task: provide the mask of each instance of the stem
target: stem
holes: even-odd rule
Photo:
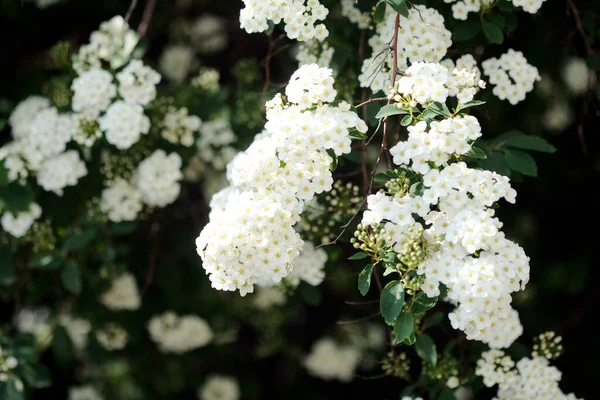
[[[392,85],[395,85],[396,80],[397,76],[398,64],[398,34],[400,23],[400,15],[398,12],[396,15],[394,30],[394,33],[392,41],[393,70],[392,71]],[[385,153],[386,158],[388,166],[388,168],[391,168],[392,162],[390,154],[388,148],[387,138],[388,132],[388,118],[386,117],[384,121],[383,136],[382,138],[381,151]],[[388,104],[392,103],[394,99],[388,99]]]
[[[138,27],[138,33],[140,37],[144,37],[148,29],[156,6],[157,0],[149,0],[146,4],[140,25]]]
[[[137,5],[138,0],[132,0],[124,19],[126,23],[127,22],[128,22],[131,16]]]
[[[147,272],[144,286],[141,292],[141,298],[145,295],[151,284],[153,280],[155,270],[159,252],[160,244],[160,235],[161,221],[163,213],[161,212],[158,218],[152,225],[150,231],[150,235],[153,239],[151,252],[149,262],[149,267]]]
[[[261,99],[265,95],[268,88],[270,84],[270,62],[272,57],[273,51],[273,41],[272,32],[268,37],[268,47],[267,54],[265,60],[265,82],[263,88],[261,92]]]
[[[354,107],[357,109],[362,107],[366,105],[375,102],[382,101],[386,101],[389,99],[386,97],[381,97],[379,98],[374,98],[364,101],[356,106]]]

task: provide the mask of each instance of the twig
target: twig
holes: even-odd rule
[[[160,244],[160,221],[162,218],[162,212],[156,221],[152,225],[150,231],[150,236],[153,237],[151,252],[149,262],[149,267],[147,272],[144,286],[141,292],[142,298],[146,293],[150,286],[153,280],[154,275],[159,252]]]
[[[137,5],[138,0],[132,0],[127,12],[125,18],[124,17],[125,22],[128,22],[131,16]]]
[[[350,301],[346,300],[345,303],[349,305],[370,305],[379,303],[379,300],[367,301],[358,301],[360,302],[354,301]]]
[[[394,30],[394,35],[392,41],[393,64],[392,75],[392,85],[395,85],[396,80],[397,76],[398,66],[398,37],[400,22],[400,15],[398,12],[396,15]],[[388,132],[388,118],[386,117],[384,121],[383,133],[381,149],[385,154],[388,166],[388,168],[391,168],[392,162],[390,154],[388,148],[387,138]],[[392,97],[388,100],[388,104],[391,104],[393,101]]]
[[[267,90],[270,84],[270,62],[272,57],[273,49],[273,41],[272,32],[268,37],[268,47],[267,54],[265,60],[265,82],[262,90],[260,95],[262,99],[265,95]]]
[[[138,33],[140,37],[143,37],[147,31],[151,21],[157,1],[158,0],[149,0],[146,4],[140,25],[138,27]]]
[[[380,311],[378,310],[376,313],[368,315],[368,316],[352,320],[341,321],[337,321],[336,324],[340,325],[357,323],[371,319],[380,315]]]
[[[356,106],[354,107],[357,109],[362,107],[366,105],[375,102],[382,101],[386,101],[389,99],[386,97],[381,97],[379,98],[374,98],[364,101]]]
[[[362,183],[362,187],[363,195],[367,197],[368,183],[367,156],[367,149],[368,145],[366,140],[361,140],[361,163]],[[359,59],[361,63],[364,61],[364,55],[366,39],[366,31],[361,31],[360,43],[359,48]],[[361,91],[361,104],[356,108],[360,108],[363,104],[364,106],[367,96],[367,89],[363,88]],[[366,125],[368,123],[368,118],[367,109],[363,108],[362,118]]]

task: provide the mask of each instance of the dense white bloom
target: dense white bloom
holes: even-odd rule
[[[42,162],[65,151],[67,143],[71,140],[74,130],[74,122],[71,116],[67,114],[59,115],[56,108],[48,108],[39,112],[35,117],[29,127],[29,134],[22,141],[21,152],[27,163],[30,170],[35,170],[40,168]]]
[[[136,310],[141,306],[141,301],[135,277],[129,273],[124,273],[112,281],[111,286],[108,291],[102,294],[100,300],[107,308],[114,310]]]
[[[102,191],[100,206],[101,210],[107,214],[109,220],[115,222],[128,221],[132,221],[136,219],[138,214],[142,209],[143,205],[141,195],[135,186],[128,182],[122,179],[117,179],[108,187]]]
[[[323,21],[329,13],[328,9],[321,4],[319,0],[281,0],[273,1],[251,0],[243,0],[245,7],[240,13],[240,21],[241,27],[249,33],[260,32],[266,31],[269,27],[269,21],[275,24],[279,24],[283,20],[285,24],[284,30],[289,38],[304,41],[315,38],[319,40],[323,40],[328,36],[328,32],[324,24],[317,24],[318,21]]]
[[[467,20],[469,13],[478,13],[482,9],[487,10],[493,5],[494,1],[492,0],[443,0],[447,3],[454,3],[452,7],[453,14],[453,18],[460,20]],[[516,7],[522,7],[524,11],[534,14],[540,9],[545,0],[510,0],[514,5]]]
[[[409,9],[409,18],[401,17],[398,35],[398,69],[405,70],[409,63],[423,61],[437,63],[446,55],[447,49],[452,45],[451,34],[444,26],[444,18],[436,10],[428,8],[422,5],[416,5]],[[387,7],[385,18],[376,28],[376,34],[369,39],[368,43],[372,51],[371,57],[364,60],[359,78],[361,87],[368,87],[374,92],[382,91],[387,92],[392,84],[391,77],[391,70],[393,66],[393,58],[390,50],[390,38],[394,37],[395,18],[397,14],[391,7]]]
[[[293,267],[286,279],[289,282],[294,286],[297,286],[301,280],[304,281],[313,286],[317,286],[321,284],[325,277],[324,267],[327,260],[327,254],[323,249],[315,248],[313,244],[309,242],[305,242],[299,255],[293,262]]]
[[[359,362],[360,353],[356,348],[337,344],[333,339],[327,338],[323,338],[314,343],[310,353],[304,360],[303,364],[311,375],[319,377],[326,380],[337,379],[343,382],[348,382],[352,380],[354,372]]]
[[[109,351],[118,350],[123,349],[126,345],[128,341],[129,336],[126,330],[114,323],[108,323],[101,329],[96,332],[96,340],[100,343],[102,347]]]
[[[87,346],[88,334],[91,329],[91,325],[89,321],[81,318],[74,318],[71,314],[59,314],[58,323],[65,329],[75,349],[79,352],[83,350]]]
[[[204,14],[195,20],[188,29],[188,33],[194,45],[198,52],[208,54],[213,54],[223,50],[227,45],[227,34],[224,28],[226,23],[225,23],[224,19],[212,15]]]
[[[341,0],[342,11],[342,15],[346,17],[353,23],[357,24],[360,29],[364,29],[368,28],[371,22],[371,15],[367,12],[363,12],[356,7],[355,8],[356,0]]]
[[[541,79],[536,67],[528,64],[522,52],[516,51],[509,49],[507,53],[503,54],[499,59],[495,58],[491,58],[482,62],[483,71],[489,78],[489,82],[494,85],[493,94],[502,100],[506,99],[513,105],[525,99],[527,93],[533,90],[535,82]]]
[[[595,86],[596,82],[596,76],[595,71],[590,69],[584,59],[573,57],[567,60],[562,70],[562,78],[570,93],[576,96],[583,94]]]
[[[103,398],[100,394],[94,387],[87,385],[88,386],[72,387],[69,390],[69,395],[68,400],[103,400]]]
[[[255,293],[253,297],[253,304],[258,308],[264,310],[271,308],[271,307],[285,304],[287,298],[283,290],[275,288],[267,287],[260,287]]]
[[[177,44],[166,47],[161,56],[159,62],[159,70],[165,77],[177,83],[182,83],[186,78],[193,64],[194,58],[194,54],[192,49],[190,46]]]
[[[334,48],[330,47],[328,43],[324,41],[320,42],[314,39],[309,41],[300,43],[297,51],[295,57],[298,62],[299,66],[310,64],[316,64],[320,67],[328,67],[332,60],[334,52]]]
[[[162,352],[182,353],[205,346],[213,340],[213,333],[210,327],[203,318],[193,315],[189,315],[179,316],[170,310],[160,315],[154,316],[148,323],[148,330],[153,341],[157,343]]]
[[[84,162],[80,159],[78,151],[70,150],[44,161],[40,166],[37,177],[37,182],[44,190],[53,192],[62,197],[64,187],[75,186],[79,179],[87,175],[87,169]]]
[[[42,110],[50,107],[51,105],[50,100],[41,96],[30,96],[18,104],[12,112],[8,121],[12,128],[12,134],[15,139],[27,136],[29,133],[29,127],[37,114]]]
[[[113,82],[113,78],[110,72],[99,68],[94,68],[83,73],[73,80],[71,87],[73,91],[72,107],[75,112],[78,112],[90,119],[94,119],[98,117],[102,111],[105,111],[111,103],[113,98],[117,95],[117,89]]]
[[[200,127],[200,136],[196,143],[199,159],[204,163],[211,165],[212,168],[219,171],[224,171],[226,166],[234,157],[239,152],[230,145],[236,141],[236,137],[228,121],[223,119],[218,119],[212,121],[204,122]]]
[[[130,104],[120,100],[113,103],[99,120],[101,129],[105,132],[107,141],[121,150],[127,149],[139,141],[141,134],[147,134],[150,128],[150,120],[144,113],[143,106],[136,104]]]
[[[559,98],[550,103],[550,105],[542,115],[542,123],[546,129],[556,132],[560,132],[569,126],[573,120],[573,113],[568,102]]]
[[[119,82],[119,93],[127,103],[133,104],[146,105],[156,98],[156,85],[161,81],[161,75],[148,66],[145,66],[141,60],[134,59],[130,61],[128,65],[120,72],[115,76]]]
[[[42,210],[40,206],[36,203],[31,203],[27,211],[17,213],[16,215],[9,211],[7,211],[2,215],[1,222],[2,228],[13,236],[19,238],[24,236],[36,220],[41,216]]]
[[[18,314],[14,317],[13,321],[14,325],[19,332],[29,333],[34,335],[38,343],[42,343],[47,344],[51,338],[53,328],[48,322],[50,315],[50,309],[44,305],[36,308],[31,308],[27,307],[20,309]]]
[[[527,13],[535,14],[540,9],[542,5],[546,0],[512,0],[513,4],[517,7],[522,7],[524,11],[529,12]]]
[[[290,102],[298,105],[300,109],[305,109],[320,102],[331,102],[336,99],[337,91],[333,88],[334,80],[332,76],[332,70],[328,68],[320,68],[317,64],[302,65],[301,67],[293,73],[287,86],[285,92]]]
[[[4,166],[8,172],[8,178],[10,182],[17,180],[24,181],[29,175],[23,155],[24,144],[22,140],[16,139],[0,148],[0,161],[4,161]]]
[[[227,376],[215,375],[210,375],[202,387],[198,391],[198,398],[201,400],[238,400],[241,396],[238,382],[235,378]]]
[[[187,147],[194,145],[195,134],[200,129],[202,122],[199,117],[192,115],[188,115],[188,111],[186,107],[178,109],[173,109],[166,113],[165,117],[162,124],[161,136],[168,141],[175,144],[181,144]]]
[[[455,61],[449,58],[442,60],[440,63],[451,71],[455,69],[459,70],[465,70],[469,72],[473,72],[475,75],[474,79],[478,83],[481,77],[481,72],[475,59],[472,54],[464,54]]]
[[[183,175],[181,171],[182,159],[177,153],[172,153],[168,155],[161,149],[155,151],[152,155],[143,160],[138,167],[136,173],[135,182],[144,202],[151,206],[164,207],[176,200],[180,192],[180,185],[178,181],[182,179]]]

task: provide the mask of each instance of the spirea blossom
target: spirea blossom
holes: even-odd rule
[[[112,281],[111,286],[108,291],[104,292],[101,297],[100,300],[106,307],[112,310],[136,310],[141,306],[141,301],[135,277],[129,273],[124,273]]]
[[[100,129],[105,132],[107,141],[121,150],[127,149],[139,141],[141,134],[147,134],[150,128],[150,120],[144,113],[143,106],[136,104],[130,104],[120,100],[115,102],[109,107],[104,115],[100,119]]]
[[[291,272],[294,260],[299,256],[303,242],[293,228],[298,221],[305,201],[310,201],[315,194],[330,190],[333,182],[330,169],[332,160],[325,150],[330,149],[338,156],[350,151],[350,129],[366,132],[367,127],[346,102],[334,107],[326,103],[335,100],[331,70],[318,68],[315,64],[302,67],[294,73],[286,90],[290,104],[284,103],[280,95],[267,103],[267,121],[265,129],[247,150],[237,155],[228,167],[228,178],[232,186],[215,195],[211,202],[210,222],[203,230],[197,240],[197,249],[214,288],[221,290],[240,290],[241,296],[251,292],[258,281],[267,286],[278,283]]]
[[[584,59],[573,57],[567,60],[561,72],[563,80],[570,93],[576,96],[583,94],[593,87],[596,83],[596,75],[594,70],[590,70]]]
[[[69,395],[68,400],[103,400],[103,398],[100,394],[94,387],[87,385],[88,386],[72,387],[69,390]]]
[[[145,66],[141,60],[134,59],[130,61],[128,65],[120,72],[115,76],[119,82],[119,93],[126,102],[132,104],[146,105],[156,98],[156,85],[161,81],[161,75],[148,66]]]
[[[285,24],[284,29],[288,37],[300,41],[306,41],[315,38],[319,40],[323,40],[328,36],[328,32],[324,24],[317,22],[324,20],[329,13],[328,9],[321,4],[319,0],[279,0],[273,1],[251,0],[243,0],[245,6],[240,13],[240,21],[241,27],[249,33],[268,31],[270,21],[277,26],[283,20]]]
[[[160,315],[154,317],[149,321],[147,326],[151,339],[158,344],[159,348],[164,352],[181,353],[205,346],[213,340],[213,333],[210,327],[203,318],[193,315],[189,315],[179,316],[170,310]]]
[[[155,151],[152,155],[143,160],[138,167],[136,173],[135,182],[144,202],[150,206],[164,207],[176,200],[180,192],[180,186],[179,182],[183,177],[181,170],[182,160],[178,153],[166,154],[164,150],[160,149]]]
[[[334,48],[329,46],[329,45],[326,41],[320,42],[313,39],[299,44],[295,57],[298,62],[299,66],[310,64],[316,64],[320,67],[329,67],[333,57],[334,52]]]
[[[489,10],[495,1],[492,0],[444,0],[445,3],[453,3],[452,8],[453,18],[460,20],[467,20],[469,13],[478,13],[481,11]],[[511,0],[515,7],[522,7],[524,11],[534,14],[540,9],[545,0]]]
[[[355,370],[359,362],[360,353],[359,350],[351,346],[340,345],[330,338],[323,338],[314,343],[310,352],[303,362],[305,367],[311,375],[328,380],[336,379],[344,382],[348,382],[352,380]]]
[[[493,94],[502,100],[506,99],[513,105],[525,99],[527,93],[533,90],[535,82],[540,80],[541,78],[536,67],[528,64],[522,52],[509,49],[507,53],[503,54],[499,59],[495,58],[491,58],[482,62],[483,71],[489,78],[489,82],[494,85]]]
[[[236,137],[228,121],[223,119],[218,119],[205,122],[200,126],[200,135],[196,143],[197,151],[197,156],[202,164],[208,164],[214,169],[218,171],[224,171],[227,165],[235,156],[239,152],[231,145],[236,141]]]
[[[82,114],[90,119],[95,119],[104,111],[108,108],[117,93],[117,89],[113,82],[113,78],[110,72],[99,68],[94,68],[83,73],[73,80],[71,87],[73,91],[72,107],[74,111]]]
[[[40,168],[42,162],[65,151],[67,143],[71,141],[74,128],[74,124],[73,120],[69,114],[58,114],[57,108],[48,108],[38,112],[29,127],[29,134],[25,137],[22,149],[22,153],[28,164],[28,167],[33,170]]]
[[[356,2],[355,0],[341,0],[342,11],[342,15],[346,17],[353,23],[357,24],[360,29],[364,29],[368,28],[371,22],[371,17],[370,13],[361,11],[355,6]]]
[[[64,187],[75,186],[79,179],[87,175],[87,169],[84,162],[80,159],[78,151],[70,150],[44,161],[41,165],[37,177],[37,182],[44,190],[53,192],[62,197]]]
[[[198,391],[198,396],[199,400],[239,400],[241,395],[239,385],[236,379],[232,377],[213,374],[209,376],[204,384]]]
[[[176,83],[181,83],[186,79],[194,61],[194,55],[193,50],[190,46],[177,44],[166,47],[161,56],[159,62],[159,70],[166,78],[171,80]]]
[[[135,186],[123,179],[117,179],[102,191],[100,206],[101,210],[107,214],[109,220],[115,222],[128,221],[132,221],[136,219],[143,206],[142,197]]]
[[[114,323],[108,323],[101,329],[96,332],[96,338],[99,344],[105,349],[109,351],[119,350],[124,348],[128,341],[129,336],[126,330]]]
[[[49,324],[50,308],[43,306],[35,308],[26,307],[21,309],[15,317],[13,321],[14,325],[19,332],[34,334],[39,341],[43,341],[49,339],[52,333],[52,326]]]
[[[36,203],[31,203],[29,206],[27,211],[21,212],[14,214],[9,211],[5,211],[0,220],[3,230],[9,233],[14,237],[19,238],[24,236],[28,231],[36,220],[41,216],[42,210],[40,206]]]
[[[286,280],[296,287],[302,280],[313,286],[317,286],[321,284],[325,277],[324,267],[327,260],[327,254],[323,249],[315,248],[313,244],[309,242],[305,242],[299,255],[293,262],[293,267]]]
[[[266,310],[272,307],[285,304],[287,299],[286,295],[284,291],[276,288],[268,287],[260,287],[255,293],[252,298],[253,300],[253,304],[258,308],[262,310]]]
[[[50,100],[41,96],[30,96],[18,104],[12,112],[8,121],[12,128],[12,136],[16,139],[29,135],[29,128],[35,116],[42,110],[50,107],[51,105]]]
[[[66,331],[76,351],[80,352],[86,347],[88,339],[88,335],[91,329],[91,325],[89,321],[82,318],[76,318],[69,314],[63,313],[59,315],[58,322]]]
[[[452,45],[451,34],[444,26],[444,18],[436,10],[428,8],[422,5],[415,5],[409,9],[409,18],[401,17],[398,35],[398,52],[397,57],[399,70],[405,70],[409,63],[414,63],[419,61],[434,62],[439,62],[446,54],[447,49]],[[383,91],[387,92],[392,84],[391,77],[391,70],[393,66],[393,58],[390,49],[390,38],[394,37],[395,18],[397,14],[391,7],[387,7],[384,20],[376,26],[376,34],[369,39],[368,44],[372,51],[371,56],[364,60],[359,78],[361,87],[368,87],[374,92]]]
[[[194,145],[195,135],[201,127],[202,122],[199,117],[192,115],[188,115],[188,111],[186,107],[178,109],[173,109],[167,112],[163,121],[162,124],[161,136],[168,141],[175,144],[179,143],[187,147]]]

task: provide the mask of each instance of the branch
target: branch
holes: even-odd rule
[[[146,33],[153,15],[157,0],[149,0],[146,4],[140,25],[138,27],[138,33],[140,37],[143,37]]]
[[[366,105],[375,102],[382,101],[386,101],[389,99],[386,97],[381,97],[379,98],[374,98],[364,101],[356,106],[354,107],[357,109],[362,107]]]
[[[159,252],[160,244],[160,233],[161,221],[163,213],[161,212],[159,216],[156,221],[152,224],[150,231],[150,236],[153,238],[151,252],[149,262],[149,267],[147,272],[144,286],[141,292],[141,298],[145,295],[151,284],[153,280],[155,270]]]
[[[273,53],[273,41],[272,32],[268,37],[268,47],[267,54],[265,60],[265,82],[262,90],[260,95],[262,99],[265,95],[267,90],[270,84],[270,63]]]
[[[138,0],[132,0],[124,19],[126,23],[127,22],[128,22],[131,16],[137,5]]]

